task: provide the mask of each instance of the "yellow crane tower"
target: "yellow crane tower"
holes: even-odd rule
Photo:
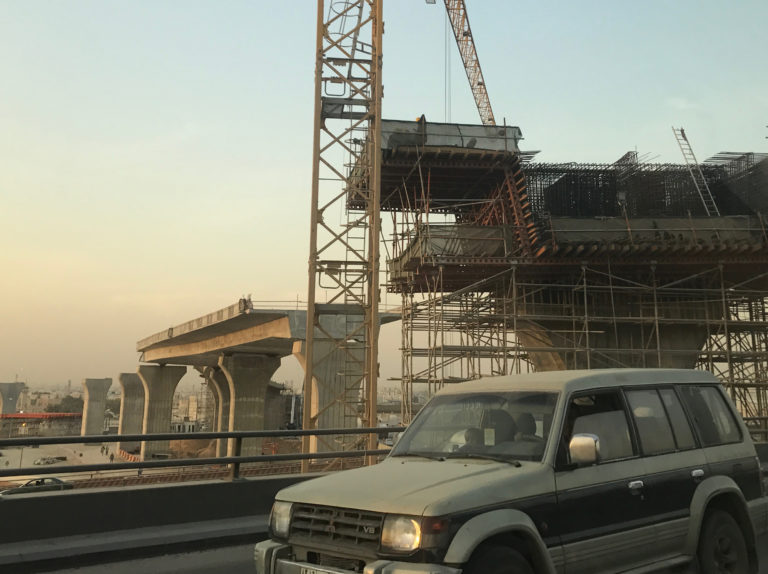
[[[359,417],[368,428],[377,426],[377,381],[378,373],[380,196],[383,0],[317,0],[314,130],[307,318],[305,347],[302,352],[305,369],[303,415],[303,429],[318,429],[321,420],[334,412],[335,422],[344,419],[343,426],[355,426]],[[463,0],[444,0],[483,124],[494,125],[494,118],[476,52]],[[304,437],[303,451],[334,450],[340,442],[344,448],[357,448],[361,445],[342,441],[336,443]],[[365,444],[367,449],[376,449],[378,435],[370,434]],[[309,461],[304,461],[303,469],[308,470]]]

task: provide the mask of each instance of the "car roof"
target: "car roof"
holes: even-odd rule
[[[519,390],[563,392],[571,392],[599,387],[635,386],[659,384],[719,383],[718,379],[708,371],[685,369],[596,369],[588,370],[553,371],[493,377],[486,377],[471,381],[447,385],[437,394],[457,394]]]

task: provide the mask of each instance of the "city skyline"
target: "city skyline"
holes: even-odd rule
[[[0,287],[0,381],[20,380],[36,386],[71,380],[74,388],[85,377],[112,377],[137,369],[136,340],[231,304],[244,294],[279,307],[306,300],[315,34],[314,4],[276,3],[232,2],[223,7],[204,1],[181,3],[0,2],[2,102],[0,117],[0,264],[5,271]],[[767,151],[768,80],[761,72],[768,42],[762,28],[768,9],[761,1],[648,3],[642,5],[537,3],[528,5],[486,0],[466,3],[495,116],[523,130],[522,148],[540,150],[541,161],[613,162],[631,148],[653,161],[680,163],[682,159],[669,127],[683,125],[700,161],[721,150]],[[384,117],[480,123],[441,6],[391,1],[385,5],[384,72]],[[399,325],[389,325],[382,331],[382,380],[399,376]],[[301,381],[299,364],[289,357],[274,379]],[[383,304],[396,307],[400,300],[383,294]],[[445,76],[446,53],[450,55],[450,80]],[[200,381],[193,372],[185,380]]]

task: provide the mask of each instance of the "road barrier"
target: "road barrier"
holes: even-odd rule
[[[234,480],[241,476],[241,465],[249,463],[260,463],[331,460],[386,455],[390,449],[332,451],[328,452],[272,454],[241,456],[242,440],[250,438],[277,438],[334,435],[374,435],[382,436],[403,431],[405,427],[376,427],[372,428],[293,430],[238,431],[216,432],[168,433],[78,436],[60,437],[32,437],[0,439],[0,449],[11,447],[32,447],[46,445],[69,445],[178,440],[221,439],[234,439],[234,456],[197,458],[168,458],[153,460],[72,465],[50,467],[0,468],[0,478],[29,475],[61,474],[103,471],[150,469],[190,466],[208,466],[227,465],[230,480]]]

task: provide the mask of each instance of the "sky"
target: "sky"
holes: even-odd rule
[[[243,295],[281,307],[306,300],[313,126],[316,5],[312,0],[275,1],[0,0],[0,381],[47,385],[136,371],[136,340],[234,303]],[[540,161],[611,162],[633,149],[651,161],[682,162],[670,126],[683,126],[700,161],[719,151],[768,151],[768,76],[766,72],[768,3],[763,0],[556,1],[466,0],[473,34],[496,119],[522,128],[522,149],[541,150]],[[432,6],[421,0],[384,0],[384,118],[480,123],[440,1]],[[383,379],[399,376],[399,325],[384,328],[380,350]],[[291,358],[274,378],[300,381],[299,368]]]

